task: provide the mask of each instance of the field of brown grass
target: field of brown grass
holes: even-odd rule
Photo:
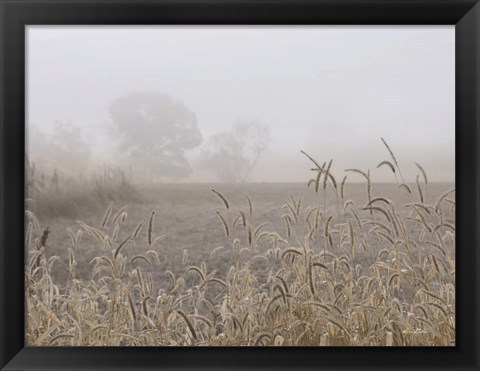
[[[453,184],[428,183],[427,179],[410,185],[337,182],[325,168],[318,166],[313,180],[307,184],[167,184],[136,190],[143,196],[130,204],[105,202],[102,213],[83,210],[72,217],[35,216],[35,208],[27,212],[26,246],[28,253],[26,265],[26,341],[28,345],[204,345],[253,346],[257,345],[312,346],[365,346],[380,345],[447,346],[455,344],[455,196]]]

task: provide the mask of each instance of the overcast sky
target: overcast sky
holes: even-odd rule
[[[455,139],[454,63],[455,31],[454,26],[343,27],[339,26],[291,27],[166,27],[102,27],[28,26],[27,42],[27,121],[48,133],[56,120],[69,121],[81,127],[86,137],[91,138],[93,149],[100,156],[108,141],[105,129],[110,120],[108,108],[111,101],[132,92],[153,91],[162,92],[182,101],[196,115],[204,140],[238,122],[253,119],[270,126],[271,142],[251,177],[251,181],[306,181],[310,165],[300,153],[303,149],[321,162],[334,158],[333,168],[339,176],[348,168],[372,169],[373,178],[380,181],[394,180],[385,168],[376,169],[377,163],[389,157],[379,138],[387,138],[409,180],[415,180],[416,169],[414,162],[422,164],[432,181],[454,181]],[[200,148],[187,155],[195,169],[190,181],[209,180],[208,175],[195,168],[195,157]]]

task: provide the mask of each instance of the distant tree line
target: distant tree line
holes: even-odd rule
[[[147,173],[159,179],[170,180],[186,179],[193,171],[188,159],[188,152],[200,147],[199,163],[220,181],[234,183],[247,181],[263,153],[267,148],[269,140],[269,128],[254,120],[237,124],[214,135],[205,142],[199,128],[196,116],[184,103],[166,94],[154,92],[141,92],[128,94],[111,102],[109,109],[112,139],[117,144],[118,158],[129,162],[129,167],[135,169],[137,173]],[[50,136],[42,132],[35,125],[30,125],[28,150],[35,161],[46,164],[54,164],[54,168],[67,169],[75,167],[80,171],[85,170],[89,163],[91,155],[88,139],[82,136],[81,128],[70,122],[57,122]]]

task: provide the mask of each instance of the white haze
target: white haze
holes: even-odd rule
[[[205,146],[209,137],[242,121],[255,120],[269,126],[271,141],[248,179],[253,182],[303,182],[309,180],[311,163],[299,152],[304,150],[322,163],[333,158],[333,172],[339,177],[346,168],[371,169],[373,179],[380,181],[395,181],[385,167],[377,169],[377,163],[390,158],[379,137],[385,137],[394,151],[408,181],[414,180],[418,170],[413,163],[418,162],[425,168],[431,181],[453,181],[455,172],[455,72],[455,30],[453,26],[343,27],[339,26],[279,27],[262,26],[222,27],[189,26],[123,27],[29,26],[27,34],[27,123],[48,134],[52,132],[55,121],[70,122],[79,127],[90,145],[92,163],[113,162],[116,142],[110,137],[109,102],[132,92],[162,92],[182,101],[196,116]],[[186,153],[194,173],[181,181],[216,181],[215,175],[197,165],[203,146]],[[29,143],[35,142],[36,136],[30,136]]]

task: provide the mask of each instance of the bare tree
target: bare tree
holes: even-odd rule
[[[190,174],[191,168],[185,156],[185,152],[198,146],[203,142],[202,136],[198,128],[196,116],[181,102],[167,95],[159,93],[133,93],[111,102],[110,111],[113,125],[118,131],[122,137],[120,150],[127,153],[134,165],[149,171],[158,176],[170,178],[182,178]]]
[[[203,161],[218,177],[220,181],[231,183],[245,182],[251,174],[258,162],[262,153],[266,150],[269,140],[269,127],[261,124],[255,121],[251,121],[234,125],[230,130],[221,132],[211,137],[203,154]]]

